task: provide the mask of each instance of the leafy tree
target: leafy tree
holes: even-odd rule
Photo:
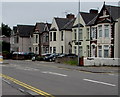
[[[10,37],[11,33],[11,28],[7,25],[2,23],[1,29],[2,31],[2,35],[4,35],[8,37]]]

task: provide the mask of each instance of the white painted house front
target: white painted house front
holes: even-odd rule
[[[70,43],[72,40],[72,33],[71,29],[72,30],[71,28],[74,21],[74,17],[73,15],[71,16],[69,18],[69,16],[66,18],[53,18],[52,24],[50,29],[49,36],[49,42],[50,40],[49,47],[49,52],[52,53],[71,53],[71,48]]]
[[[72,30],[72,53],[76,54],[77,56],[78,54],[79,53],[81,58],[82,56],[86,57],[89,57],[90,55],[90,26],[87,26],[87,25],[97,14],[97,10],[92,10],[94,9],[90,10],[90,13],[84,12],[80,12],[77,17],[73,25]],[[77,33],[79,32],[79,34]],[[79,28],[79,31],[78,30]]]

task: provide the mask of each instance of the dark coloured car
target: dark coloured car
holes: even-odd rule
[[[69,54],[61,54],[57,57],[60,58],[65,57]]]
[[[58,54],[51,54],[50,56],[46,56],[45,59],[45,61],[51,61],[49,62],[55,61],[56,57],[60,55]]]
[[[58,57],[58,58],[67,57],[79,57],[75,54],[60,54]]]
[[[79,57],[75,54],[68,54],[65,56],[70,57]]]
[[[36,56],[35,60],[36,59],[38,61],[44,61],[45,59],[45,57],[52,55],[48,53],[44,53],[46,54],[42,54],[40,57],[40,55]]]

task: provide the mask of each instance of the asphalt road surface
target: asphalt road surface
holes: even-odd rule
[[[59,68],[56,66],[54,66],[58,64],[56,63],[50,62],[28,61],[22,60],[24,61],[16,60],[6,60],[5,62],[9,63],[10,64],[6,64],[0,65],[2,68],[2,72],[0,75],[2,78],[3,84],[2,91],[3,89],[2,95],[36,95],[36,97],[40,97],[39,95],[43,95],[42,97],[56,97],[62,95],[73,95],[70,97],[72,97],[76,95],[79,97],[81,96],[79,95],[110,95],[107,97],[114,97],[114,95],[118,95],[119,91],[118,82],[118,75],[116,74],[108,74],[100,73],[102,74],[96,73],[89,73],[75,70],[71,70],[63,68]],[[88,96],[91,97],[95,97],[93,96]],[[65,96],[60,96],[63,97]],[[95,96],[98,97],[100,96]]]

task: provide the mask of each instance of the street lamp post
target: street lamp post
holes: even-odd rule
[[[78,67],[80,64],[80,56],[79,43],[79,39],[80,27],[80,0],[79,0],[78,9]]]

